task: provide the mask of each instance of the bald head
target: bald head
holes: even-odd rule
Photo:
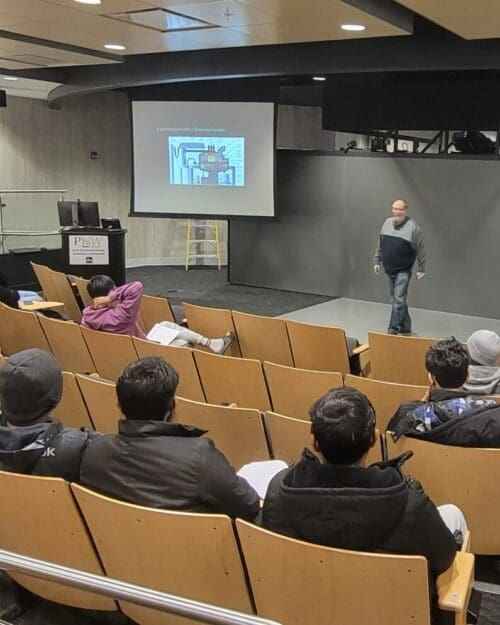
[[[394,201],[392,205],[392,209],[393,221],[395,225],[399,225],[406,219],[407,215],[407,203],[403,200],[399,199]]]

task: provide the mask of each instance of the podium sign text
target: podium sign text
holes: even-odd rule
[[[69,265],[109,265],[109,241],[107,235],[91,234],[71,234],[69,237]]]

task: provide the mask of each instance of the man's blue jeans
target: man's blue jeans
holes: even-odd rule
[[[386,273],[391,301],[392,307],[389,329],[396,332],[411,332],[411,320],[408,309],[407,300],[408,289],[411,276],[411,270],[392,273]]]

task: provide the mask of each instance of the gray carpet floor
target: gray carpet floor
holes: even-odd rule
[[[138,280],[142,282],[147,294],[168,297],[178,321],[183,317],[181,305],[183,301],[198,305],[220,308],[228,308],[244,312],[273,316],[279,316],[295,310],[322,303],[333,299],[327,297],[265,288],[234,285],[227,282],[227,271],[225,267],[220,271],[211,267],[193,267],[186,272],[183,267],[158,266],[127,269],[127,281]]]

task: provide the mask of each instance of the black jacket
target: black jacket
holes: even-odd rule
[[[8,287],[0,284],[0,302],[12,308],[18,309],[18,303],[20,298],[19,293],[15,290]]]
[[[459,391],[438,389],[431,392],[429,402],[416,401],[403,403],[390,422],[387,429],[392,431],[395,440],[403,436],[425,440],[440,444],[465,447],[492,448],[500,448],[500,407],[492,400],[488,400]]]
[[[456,551],[455,539],[444,523],[438,511],[418,483],[402,475],[400,468],[404,457],[372,465],[368,468],[344,466],[323,463],[306,449],[301,459],[296,465],[277,474],[270,483],[265,499],[262,517],[264,527],[287,536],[322,545],[352,550],[426,556],[431,572],[436,575],[447,569],[453,561]]]
[[[210,439],[203,437],[204,431],[172,422],[120,420],[119,425],[119,434],[104,436],[92,441],[85,453],[81,471],[81,483],[99,492],[124,501],[155,508],[191,511],[223,513],[253,521],[259,512],[259,496],[246,481],[238,477],[223,454],[217,450]]]
[[[70,481],[79,481],[80,466],[82,457],[89,440],[98,435],[87,431],[64,427],[59,421],[54,420],[29,426],[19,427],[0,426],[0,470],[41,476],[60,477]]]

